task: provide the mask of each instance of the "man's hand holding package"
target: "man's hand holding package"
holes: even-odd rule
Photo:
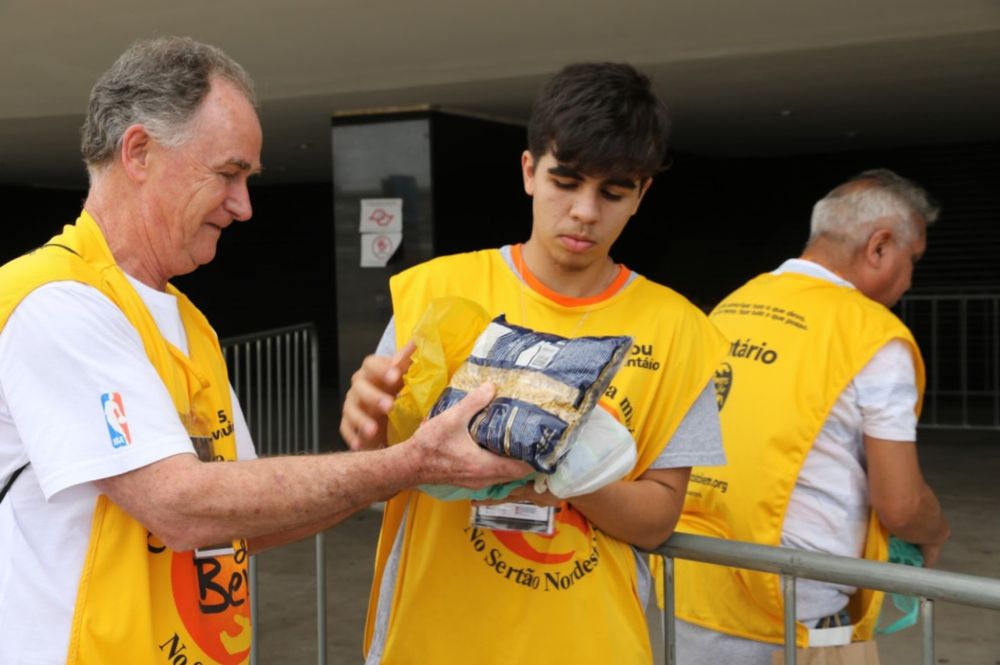
[[[467,488],[476,489],[522,477],[533,471],[527,463],[493,454],[476,444],[468,433],[469,421],[491,401],[496,389],[490,384],[484,384],[469,393],[452,407],[423,423],[405,445],[412,446],[419,451],[420,477],[424,483],[447,483]]]

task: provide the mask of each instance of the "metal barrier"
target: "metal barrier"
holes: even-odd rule
[[[319,453],[319,428],[318,343],[313,324],[302,324],[224,339],[221,343],[232,383],[253,438],[258,456]],[[326,611],[325,548],[324,533],[315,535],[316,569],[317,663],[326,664]],[[251,665],[258,664],[259,612],[256,557],[250,557],[250,572],[251,616],[253,639],[250,658]]]
[[[799,577],[920,597],[920,622],[923,644],[922,665],[934,665],[933,604],[939,600],[1000,611],[1000,580],[978,576],[926,569],[813,552],[679,533],[675,533],[668,541],[653,552],[664,556],[664,608],[665,614],[664,641],[666,665],[676,665],[673,558],[678,558],[783,575],[785,638],[784,647],[786,665],[796,665],[795,631],[795,580]]]
[[[925,427],[974,428],[1000,429],[1000,295],[980,294],[940,294],[936,295],[909,295],[900,300],[898,307],[900,317],[913,333],[922,351],[927,365],[928,383],[925,395],[925,404],[920,424]]]

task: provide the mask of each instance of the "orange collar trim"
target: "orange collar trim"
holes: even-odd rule
[[[623,264],[618,264],[618,273],[610,285],[600,293],[593,296],[581,297],[566,296],[551,289],[545,285],[529,270],[524,261],[522,250],[522,243],[511,246],[511,253],[514,265],[525,283],[533,290],[558,304],[568,307],[572,307],[596,304],[610,298],[623,288],[628,281],[631,271]]]

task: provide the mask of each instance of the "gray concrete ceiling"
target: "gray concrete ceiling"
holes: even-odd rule
[[[332,113],[361,108],[431,104],[524,122],[541,81],[565,63],[582,60],[626,60],[647,71],[674,114],[674,148],[706,154],[780,154],[903,145],[1000,140],[1000,0],[617,0],[508,0],[486,3],[463,0],[174,0],[164,3],[117,0],[0,0],[0,183],[83,188],[86,179],[78,155],[78,130],[91,84],[134,38],[164,34],[183,34],[221,46],[244,65],[256,79],[261,99],[265,142],[263,183],[328,181],[330,170],[329,119]]]

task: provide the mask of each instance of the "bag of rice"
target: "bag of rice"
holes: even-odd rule
[[[551,474],[568,451],[584,419],[591,411],[621,365],[633,341],[629,336],[567,338],[535,331],[508,323],[501,314],[492,321],[477,339],[468,358],[458,369],[428,415],[433,417],[459,401],[470,390],[489,380],[496,388],[496,395],[492,402],[471,421],[469,429],[472,437],[479,445],[496,453],[525,461],[542,473]]]

